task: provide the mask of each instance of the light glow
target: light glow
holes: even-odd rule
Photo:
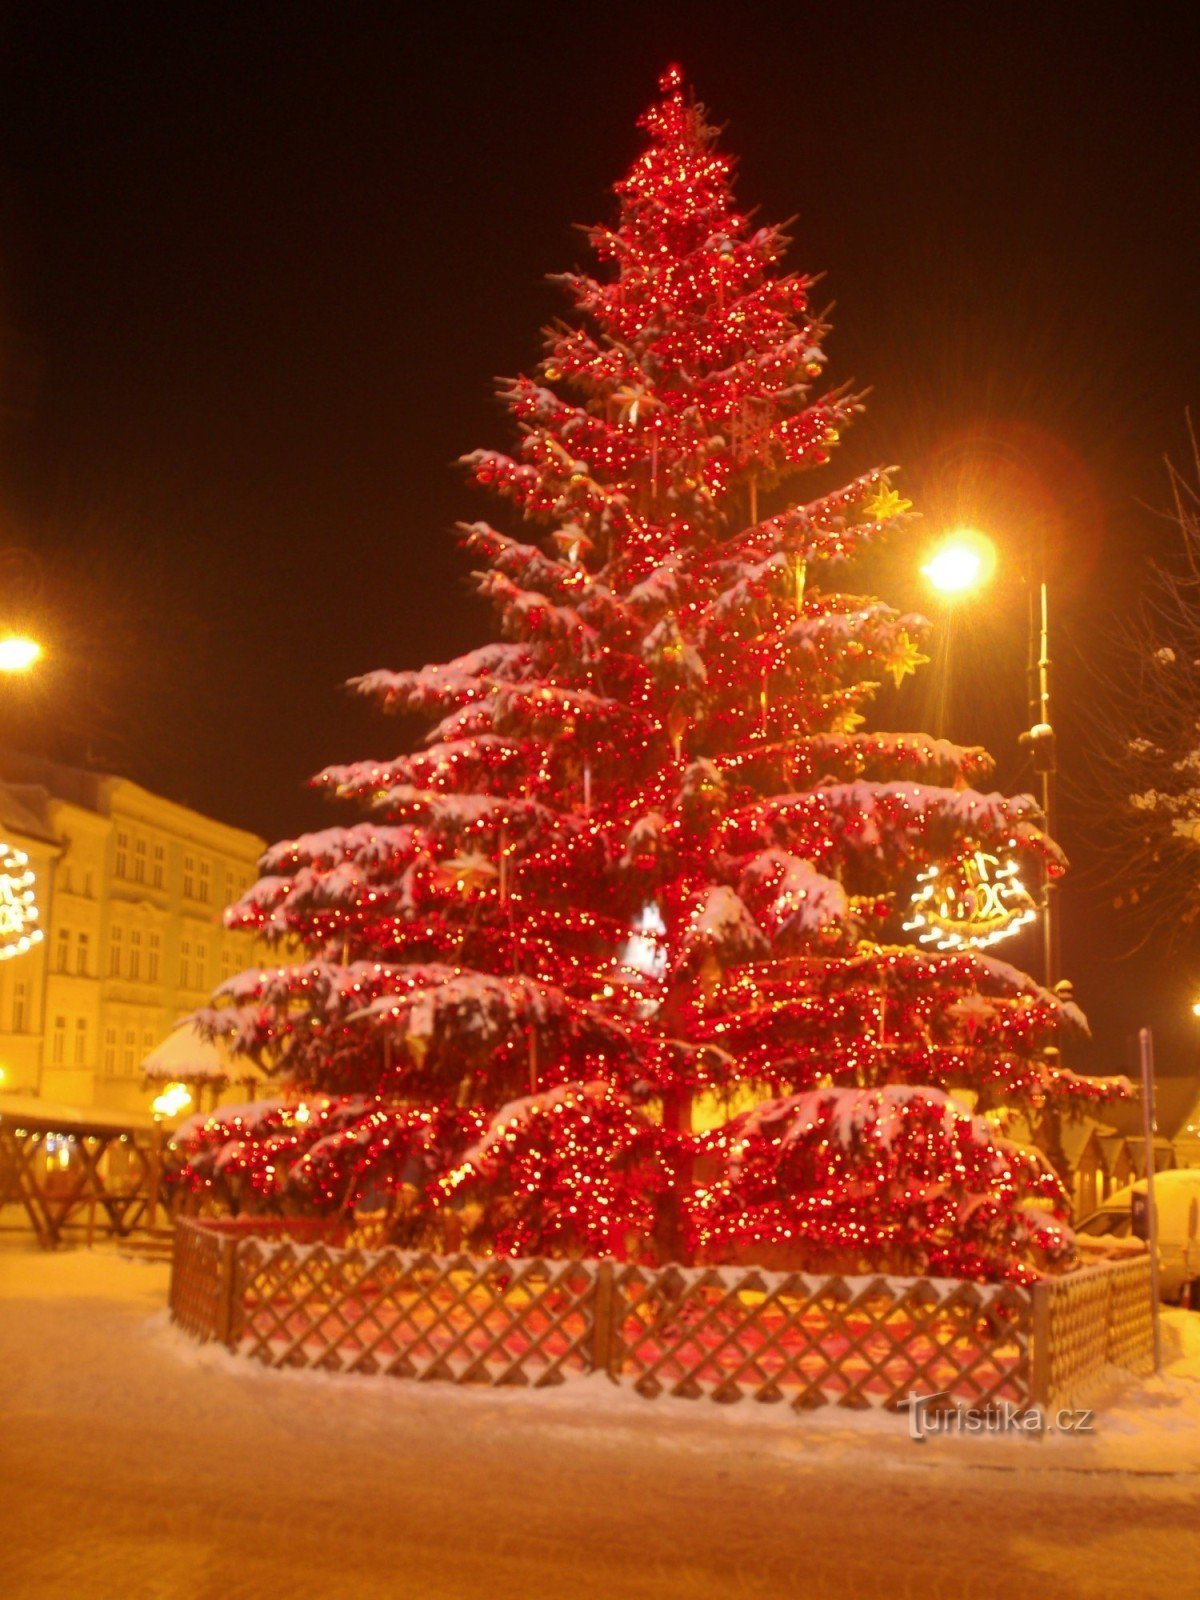
[[[192,1102],[192,1095],[188,1088],[180,1082],[171,1082],[153,1099],[151,1109],[156,1118],[173,1118],[183,1112]]]
[[[948,597],[960,596],[979,588],[989,580],[995,568],[995,547],[987,536],[973,529],[965,528],[954,531],[935,551],[921,570],[934,589]]]
[[[1037,916],[1037,908],[1019,876],[1018,863],[978,850],[945,871],[933,865],[917,875],[918,887],[912,897],[912,917],[902,925],[905,931],[917,933],[918,941],[942,951],[986,947],[1015,934]]]
[[[29,858],[23,851],[0,842],[0,962],[24,953],[44,938],[38,925],[39,913],[35,896],[35,876],[29,864]]]
[[[0,672],[9,673],[22,673],[27,671],[41,659],[43,652],[41,645],[26,636],[20,635],[7,635],[0,638]]]

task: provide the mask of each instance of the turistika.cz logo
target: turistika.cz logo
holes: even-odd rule
[[[948,1390],[922,1395],[912,1392],[899,1408],[908,1412],[909,1437],[916,1442],[925,1442],[928,1437],[936,1435],[1016,1434],[1043,1435],[1054,1433],[1087,1434],[1094,1432],[1094,1411],[1080,1408],[1061,1408],[1051,1413],[1036,1405],[1023,1406],[1008,1402],[989,1403],[983,1406],[971,1406],[949,1402]]]

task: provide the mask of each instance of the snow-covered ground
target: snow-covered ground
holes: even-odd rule
[[[1061,1599],[1200,1594],[1200,1315],[1167,1314],[1167,1377],[1124,1389],[1097,1413],[1095,1434],[1042,1440],[988,1437],[910,1441],[905,1417],[831,1411],[799,1418],[777,1408],[644,1400],[597,1377],[534,1393],[266,1371],[179,1335],[164,1314],[167,1269],[99,1249],[46,1255],[10,1243],[0,1249],[0,1589],[6,1600],[276,1600],[277,1596],[367,1600],[558,1600],[573,1596],[865,1600]]]

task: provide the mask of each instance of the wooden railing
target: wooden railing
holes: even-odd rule
[[[297,1225],[180,1220],[177,1224],[170,1299],[173,1318],[190,1333],[270,1365],[489,1384],[553,1385],[573,1373],[602,1372],[645,1395],[786,1403],[797,1410],[826,1405],[897,1408],[916,1395],[941,1393],[977,1407],[1002,1401],[1051,1405],[1075,1400],[1112,1366],[1143,1370],[1150,1352],[1148,1263],[1138,1261],[1096,1267],[1034,1287],[878,1276],[817,1277],[740,1268],[649,1268],[604,1261],[513,1260],[346,1246],[316,1223],[296,1238]]]
[[[1030,1400],[1048,1409],[1082,1400],[1113,1369],[1143,1373],[1153,1369],[1153,1329],[1149,1255],[1097,1265],[1039,1283],[1033,1291],[1035,1357]]]
[[[97,1235],[124,1238],[135,1232],[153,1231],[167,1219],[161,1191],[163,1135],[160,1126],[101,1112],[69,1113],[66,1108],[43,1107],[0,1095],[0,1204],[17,1204],[41,1245],[54,1249],[71,1233],[82,1233],[89,1246]]]

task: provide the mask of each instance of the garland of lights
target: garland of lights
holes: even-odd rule
[[[24,953],[42,940],[44,934],[38,925],[39,915],[35,892],[35,876],[24,851],[0,842],[0,960],[7,960]]]

